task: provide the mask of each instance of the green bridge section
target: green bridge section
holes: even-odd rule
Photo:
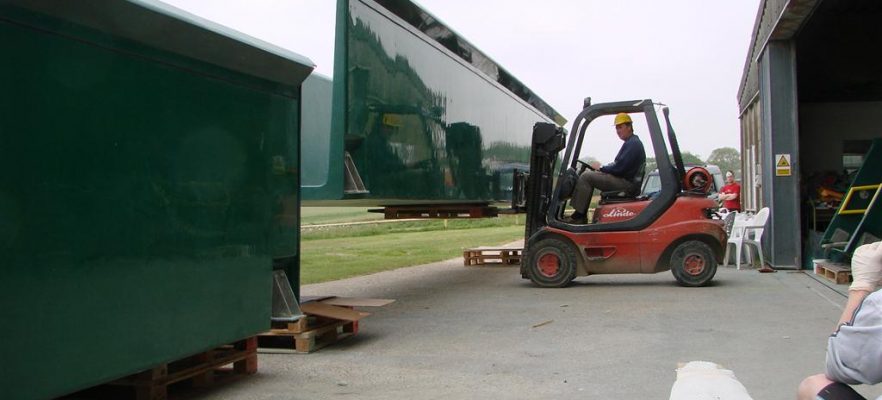
[[[821,245],[825,250],[825,256],[835,261],[847,261],[858,246],[882,240],[882,206],[878,203],[882,202],[882,150],[882,139],[877,138],[873,140],[863,162],[821,240]]]
[[[0,88],[0,255],[0,318],[3,324],[0,347],[0,399],[34,399],[55,397],[256,334],[270,327],[272,263],[297,267],[299,210],[299,85],[312,69],[310,60],[256,42],[155,2],[91,2],[5,1],[0,6]]]
[[[565,123],[564,119],[533,92],[486,55],[431,15],[409,1],[339,0],[333,85],[327,79],[315,81],[314,90],[304,88],[305,107],[324,109],[321,113],[304,111],[304,137],[313,136],[323,139],[304,143],[304,154],[316,160],[303,165],[321,167],[304,171],[303,200],[362,199],[364,204],[457,203],[510,199],[513,169],[528,169],[531,129],[536,121]],[[308,119],[320,117],[329,136],[307,132]],[[331,111],[323,107],[332,99]]]

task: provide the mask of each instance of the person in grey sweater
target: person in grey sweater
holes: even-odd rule
[[[836,329],[828,340],[825,373],[808,377],[801,382],[798,389],[798,400],[807,400],[866,399],[847,385],[866,384],[876,384],[882,382],[882,290],[877,290],[882,282],[882,241],[857,247],[852,257],[852,269],[853,281],[849,289],[848,299]],[[875,400],[882,400],[881,396]]]

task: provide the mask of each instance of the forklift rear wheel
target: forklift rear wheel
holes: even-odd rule
[[[527,257],[529,277],[534,284],[541,287],[564,287],[570,284],[575,277],[578,254],[572,245],[559,238],[545,238],[530,246],[530,250]]]
[[[677,246],[672,253],[671,260],[671,270],[678,283],[683,286],[694,287],[698,287],[707,285],[715,275],[717,267],[716,259],[712,250],[706,243],[696,240],[692,240],[681,243]]]

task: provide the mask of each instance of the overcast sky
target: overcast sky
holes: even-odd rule
[[[422,7],[452,28],[518,78],[571,122],[581,109],[582,99],[589,96],[596,102],[649,98],[668,105],[681,149],[693,152],[705,160],[716,147],[740,148],[738,110],[736,98],[759,0],[710,1],[686,0],[416,0]],[[335,0],[163,0],[181,9],[306,56],[317,64],[316,72],[329,76],[333,75]],[[613,158],[620,144],[610,126],[607,135],[592,143],[592,148],[582,152],[606,162]]]

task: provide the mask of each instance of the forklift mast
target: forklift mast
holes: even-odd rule
[[[525,239],[529,239],[535,232],[547,225],[546,214],[552,197],[553,181],[553,176],[559,152],[564,149],[566,142],[566,133],[564,129],[551,123],[538,122],[534,125],[532,139],[530,166],[530,172],[526,182],[525,201],[526,212]]]

